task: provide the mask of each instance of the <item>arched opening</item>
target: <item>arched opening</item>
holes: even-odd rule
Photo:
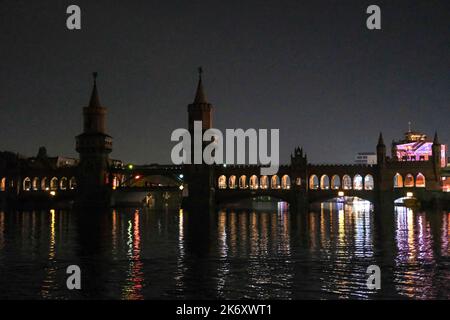
[[[77,186],[76,178],[74,177],[72,177],[69,181],[69,188],[72,190],[76,188]]]
[[[317,190],[319,187],[319,180],[317,176],[316,175],[312,175],[311,177],[310,175],[309,184],[309,188],[313,190]]]
[[[246,189],[248,187],[247,183],[247,179],[246,175],[242,175],[239,179],[239,188],[242,189]]]
[[[322,175],[320,181],[320,187],[322,190],[326,190],[330,189],[330,180],[328,176],[326,175]]]
[[[276,175],[275,175],[271,177],[271,188],[274,189],[279,189],[280,187],[280,180],[278,176]]]
[[[4,177],[1,179],[0,186],[0,191],[5,191],[6,189],[6,177]]]
[[[363,188],[363,180],[361,175],[357,174],[356,174],[353,179],[353,189],[356,190],[362,190]]]
[[[394,175],[394,188],[403,188],[403,178],[399,173],[396,173],[395,177]]]
[[[364,179],[364,189],[367,190],[373,190],[374,188],[374,180],[372,175],[371,174],[367,174]]]
[[[258,189],[259,185],[258,181],[258,177],[256,175],[252,175],[250,178],[250,189]]]
[[[44,176],[41,180],[41,190],[49,190],[49,188],[48,179],[45,177]]]
[[[405,177],[404,186],[407,187],[414,187],[414,176],[411,174],[407,174]]]
[[[344,175],[342,179],[342,186],[344,190],[351,190],[352,188],[352,180],[350,176],[348,175]]]
[[[67,190],[68,186],[68,179],[66,177],[62,177],[59,184],[60,188],[60,190]]]
[[[220,177],[219,175],[218,182],[218,188],[221,189],[225,189],[227,188],[226,177],[227,176],[222,175]]]
[[[236,176],[233,175],[229,177],[229,183],[228,185],[230,189],[236,189]]]
[[[28,177],[26,177],[23,181],[23,190],[26,191],[30,191],[32,186],[31,185],[31,179]]]
[[[416,177],[416,187],[420,187],[424,188],[426,185],[426,181],[425,177],[422,173],[418,173],[418,175]]]
[[[268,184],[268,177],[266,176],[261,176],[260,181],[260,188],[263,189],[268,189],[269,185]]]
[[[287,175],[286,175],[282,176],[282,178],[281,185],[282,189],[290,189],[291,185],[290,177]]]
[[[58,178],[54,177],[53,177],[50,182],[50,190],[54,191],[58,189]]]
[[[340,177],[337,175],[333,175],[331,181],[331,187],[333,190],[337,190],[341,188],[341,184]]]
[[[39,179],[38,177],[34,177],[32,183],[32,188],[35,192],[36,191],[39,189]]]
[[[299,177],[298,176],[295,180],[295,182],[297,186],[301,186],[302,179]]]

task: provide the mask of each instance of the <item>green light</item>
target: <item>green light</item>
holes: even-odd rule
[[[131,170],[135,167],[131,164],[129,164],[128,167],[129,170]]]

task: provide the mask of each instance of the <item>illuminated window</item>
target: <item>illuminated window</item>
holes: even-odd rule
[[[321,179],[320,180],[320,188],[323,190],[328,190],[330,187],[330,181],[328,176],[326,175],[322,175]]]
[[[335,190],[337,190],[341,188],[341,184],[340,177],[337,175],[333,175],[331,181],[331,188]]]
[[[298,186],[302,185],[301,184],[302,179],[299,177],[297,177],[295,181],[296,181],[296,185]]]
[[[260,188],[263,189],[268,189],[268,177],[266,176],[261,176],[260,181]]]
[[[281,185],[282,189],[290,189],[291,185],[290,177],[288,175],[284,175],[282,178]]]
[[[219,189],[226,189],[227,187],[226,181],[226,177],[223,175],[221,175],[218,179],[218,185]]]
[[[239,188],[242,189],[246,189],[248,187],[247,182],[247,177],[244,175],[242,175],[239,179]]]
[[[76,178],[74,177],[72,177],[69,181],[69,188],[72,190],[76,188],[77,186]]]
[[[419,173],[416,177],[416,187],[425,187],[426,185],[426,181],[425,176],[421,173]]]
[[[271,177],[271,188],[274,189],[279,189],[280,187],[280,180],[278,176],[276,175],[275,175]]]
[[[350,176],[348,175],[344,175],[342,179],[342,186],[344,190],[348,190],[352,189],[352,180]]]
[[[60,189],[63,190],[67,190],[68,186],[68,179],[66,177],[62,177],[59,184],[60,185]]]
[[[250,178],[250,189],[258,189],[258,177],[256,175],[252,175]]]
[[[394,177],[394,188],[403,188],[403,178],[398,172]]]
[[[45,176],[43,179],[42,177],[41,184],[41,190],[47,190],[49,189],[48,180]]]
[[[364,179],[364,189],[367,190],[373,190],[374,188],[374,180],[372,175],[368,174],[367,174]]]
[[[229,188],[231,189],[235,189],[236,187],[236,176],[232,175],[231,177],[230,175],[229,182]]]
[[[0,191],[5,191],[6,189],[6,177],[3,177],[1,180],[0,187]]]
[[[405,178],[404,185],[406,187],[414,187],[414,176],[411,174],[407,174]]]
[[[35,177],[32,182],[32,188],[35,192],[36,191],[39,189],[39,178],[37,177]]]
[[[353,181],[353,186],[354,190],[362,190],[363,188],[363,180],[361,175],[358,174],[354,176]]]
[[[319,187],[319,180],[317,176],[316,175],[312,175],[311,177],[310,175],[309,184],[309,188],[313,190],[317,190]]]

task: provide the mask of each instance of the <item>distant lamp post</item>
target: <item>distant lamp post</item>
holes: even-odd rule
[[[338,194],[339,197],[343,197],[344,196],[344,192],[343,191],[339,191]]]

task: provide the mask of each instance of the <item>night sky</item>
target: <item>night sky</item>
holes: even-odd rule
[[[374,151],[379,131],[383,131],[387,145],[394,138],[401,138],[411,120],[413,128],[432,136],[437,129],[442,143],[450,143],[450,1],[223,1],[38,1],[0,0],[0,150],[8,150],[31,156],[36,154],[39,146],[46,146],[50,155],[76,156],[74,138],[82,129],[82,107],[88,103],[92,85],[91,72],[99,71],[98,83],[101,102],[108,108],[108,132],[114,139],[113,158],[136,163],[169,163],[171,147],[170,134],[174,129],[187,126],[187,105],[193,101],[197,79],[197,66],[203,66],[205,88],[208,99],[214,106],[214,126],[218,128],[280,128],[280,159],[285,162],[296,145],[303,146],[311,163],[352,163],[356,152]],[[66,27],[66,7],[71,4],[80,5],[82,12],[82,31],[69,31]],[[382,13],[382,31],[371,31],[366,28],[366,7],[371,4],[380,5]]]

